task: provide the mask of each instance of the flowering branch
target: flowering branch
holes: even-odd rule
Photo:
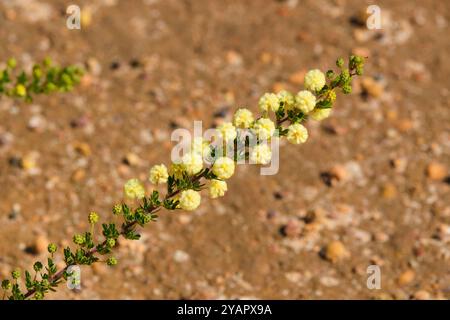
[[[139,200],[138,205],[134,208],[125,203],[115,205],[111,213],[124,219],[119,229],[115,223],[102,223],[103,241],[95,243],[94,226],[98,223],[99,215],[92,211],[87,218],[91,227],[89,232],[73,235],[73,241],[77,248],[63,248],[65,266],[58,272],[53,259],[57,249],[56,244],[49,244],[48,249],[49,255],[46,267],[39,261],[35,262],[33,268],[35,273],[33,279],[29,271],[25,271],[25,285],[26,289],[23,293],[18,281],[22,273],[18,268],[12,272],[12,280],[3,280],[1,284],[4,291],[3,298],[16,299],[43,299],[45,294],[54,290],[64,280],[72,280],[69,267],[77,265],[90,265],[100,261],[99,256],[108,256],[105,262],[109,266],[117,265],[117,259],[111,255],[119,239],[139,240],[140,235],[137,231],[138,227],[143,227],[158,218],[157,213],[160,209],[193,211],[201,204],[200,191],[208,187],[210,198],[217,198],[225,195],[227,188],[226,180],[234,174],[236,162],[243,159],[258,164],[267,164],[271,161],[272,151],[266,142],[272,138],[285,136],[290,143],[296,144],[305,143],[308,137],[308,130],[301,124],[310,118],[318,121],[329,117],[336,98],[336,89],[341,89],[344,94],[351,93],[352,78],[363,73],[364,58],[357,56],[349,56],[348,67],[344,67],[344,60],[341,58],[336,61],[339,73],[329,70],[325,74],[315,68],[306,74],[304,84],[306,90],[301,90],[295,95],[286,91],[264,94],[259,101],[259,106],[262,116],[255,119],[252,112],[245,108],[238,109],[234,115],[233,122],[226,122],[217,127],[217,141],[207,141],[200,137],[194,138],[189,151],[180,160],[173,163],[169,169],[163,164],[153,166],[149,173],[149,179],[152,184],[167,184],[167,192],[163,198],[156,189],[148,196],[141,182],[134,178],[124,184],[124,193],[127,198]],[[256,137],[256,142],[250,146],[249,136],[241,133],[249,132]],[[275,121],[270,118],[273,112]]]

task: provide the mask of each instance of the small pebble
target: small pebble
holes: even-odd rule
[[[304,81],[304,78],[306,74],[306,70],[304,69],[297,71],[289,76],[289,80],[292,84],[297,85],[302,85]]]
[[[229,65],[236,66],[241,66],[243,62],[243,58],[242,57],[238,52],[234,51],[228,51],[226,54],[226,60]]]
[[[88,59],[86,63],[88,71],[93,75],[95,76],[99,76],[102,70],[102,68],[99,62],[96,58],[92,57]]]
[[[30,152],[20,159],[20,167],[26,171],[32,171],[37,168],[37,160],[39,156],[38,153],[34,152]]]
[[[74,171],[71,177],[72,182],[78,182],[83,181],[86,175],[86,171],[82,169],[78,169]]]
[[[361,83],[364,94],[365,93],[369,96],[374,98],[378,98],[383,94],[384,90],[384,88],[382,84],[371,77],[364,77]]]
[[[41,131],[45,128],[46,122],[45,118],[43,116],[39,115],[35,115],[30,118],[30,119],[27,126],[30,130],[37,131]]]
[[[381,232],[375,232],[373,236],[374,240],[377,242],[383,243],[389,240],[389,235],[387,233]]]
[[[390,163],[393,168],[394,168],[396,172],[401,173],[405,172],[408,163],[407,159],[403,158],[394,158],[396,159],[391,159]]]
[[[345,166],[341,165],[335,165],[329,170],[321,174],[322,179],[327,185],[332,186],[336,185],[338,182],[342,182],[348,180],[349,178],[349,174]]]
[[[28,253],[34,254],[36,255],[41,254],[48,251],[47,250],[47,249],[49,242],[47,238],[45,236],[41,235],[36,238],[33,244],[25,249]]]

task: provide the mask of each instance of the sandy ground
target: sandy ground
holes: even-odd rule
[[[82,268],[82,291],[70,291],[64,287],[48,297],[54,299],[266,298],[283,299],[369,299],[450,298],[450,216],[449,177],[450,157],[449,36],[450,3],[446,1],[376,1],[381,8],[382,30],[369,30],[358,22],[369,2],[352,0],[220,1],[194,0],[114,0],[76,1],[82,8],[82,30],[68,30],[65,26],[67,1],[7,0],[0,2],[0,61],[15,56],[23,67],[48,55],[60,63],[84,63],[89,71],[81,86],[70,94],[39,97],[30,104],[0,98],[0,279],[16,267],[29,268],[36,259],[45,258],[45,252],[28,249],[44,247],[49,240],[67,246],[73,233],[86,230],[86,214],[92,210],[99,212],[103,221],[111,218],[111,207],[122,198],[122,184],[131,177],[146,178],[150,165],[169,161],[170,135],[175,127],[190,127],[193,120],[202,120],[205,129],[231,117],[234,107],[246,105],[256,111],[258,97],[264,92],[284,88],[295,91],[302,87],[302,76],[307,69],[333,67],[335,58],[352,52],[369,56],[365,77],[357,82],[352,96],[340,96],[331,118],[321,123],[309,123],[310,140],[302,146],[283,145],[278,175],[261,177],[257,167],[239,167],[225,198],[205,201],[195,213],[162,213],[159,221],[148,226],[140,242],[121,242],[118,252],[119,265],[113,270],[100,265]],[[375,264],[381,267],[381,290],[367,289],[367,266]],[[337,240],[347,252],[336,263],[325,260],[323,253]],[[32,162],[27,170],[16,165],[23,158]]]

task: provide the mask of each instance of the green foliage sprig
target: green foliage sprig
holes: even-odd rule
[[[151,167],[149,180],[154,184],[166,184],[167,190],[164,196],[155,190],[147,196],[143,185],[136,179],[130,179],[124,186],[125,195],[129,198],[138,199],[137,205],[131,206],[126,203],[116,204],[112,209],[113,215],[121,218],[121,223],[110,222],[101,224],[101,235],[95,235],[95,226],[99,220],[99,215],[92,211],[88,216],[90,230],[73,236],[74,247],[67,247],[62,250],[65,267],[58,271],[55,265],[54,256],[58,249],[55,244],[50,244],[48,248],[49,256],[46,264],[36,261],[31,272],[25,271],[24,285],[20,285],[21,272],[18,268],[11,273],[12,280],[3,280],[1,286],[4,291],[3,298],[18,300],[33,298],[42,300],[49,291],[54,291],[59,284],[70,277],[69,267],[77,265],[90,265],[101,262],[112,267],[118,263],[117,259],[112,255],[120,239],[136,240],[140,239],[139,228],[157,220],[159,210],[164,209],[171,211],[181,209],[190,211],[196,209],[200,204],[201,199],[200,192],[208,187],[211,198],[223,196],[227,190],[226,180],[234,174],[235,162],[241,158],[250,159],[259,164],[266,164],[272,153],[268,146],[261,143],[261,137],[270,138],[275,136],[277,127],[279,137],[285,136],[289,142],[295,144],[304,143],[309,135],[302,123],[311,118],[315,120],[321,120],[329,116],[336,99],[336,92],[339,88],[345,94],[351,93],[352,78],[363,73],[364,58],[357,56],[349,56],[348,67],[344,67],[344,61],[341,57],[335,62],[340,71],[336,73],[330,69],[325,75],[317,69],[309,71],[305,77],[305,90],[301,90],[295,95],[286,91],[264,94],[258,104],[263,115],[255,120],[249,109],[241,108],[235,112],[233,123],[224,123],[216,129],[225,140],[224,144],[215,145],[202,139],[193,141],[192,152],[183,157],[182,162],[172,164],[170,171],[162,164]],[[259,137],[253,149],[248,147],[246,137],[241,136],[236,127],[251,130]],[[232,157],[218,157],[221,152],[228,149],[229,145],[234,146]],[[204,168],[202,155],[212,160],[212,165]],[[271,111],[274,122],[270,119]]]
[[[46,58],[42,62],[33,65],[31,73],[28,73],[23,70],[17,70],[17,63],[16,59],[12,58],[8,60],[4,69],[0,71],[0,96],[3,95],[10,97],[22,99],[28,102],[32,101],[34,95],[43,94],[49,94],[55,92],[67,92],[72,90],[75,86],[79,84],[84,72],[83,68],[73,65],[63,67],[53,64],[51,58]]]

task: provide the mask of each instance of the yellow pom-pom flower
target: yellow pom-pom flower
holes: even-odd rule
[[[273,121],[267,118],[259,118],[255,123],[252,129],[258,138],[261,139],[266,140],[273,136],[273,135],[275,131],[275,125]]]
[[[203,159],[201,154],[194,152],[188,152],[183,156],[181,160],[183,167],[184,171],[185,171],[190,175],[194,175],[201,171],[203,167]]]
[[[285,90],[281,90],[277,95],[281,106],[282,105],[285,109],[286,110],[291,110],[295,105],[295,100],[293,94]]]
[[[319,109],[321,108],[315,108],[310,114],[311,118],[317,121],[320,121],[324,119],[329,117],[331,113],[332,108]]]
[[[254,147],[251,152],[250,157],[251,162],[257,164],[267,164],[271,161],[272,155],[272,153],[270,147],[266,144],[259,144]]]
[[[137,179],[130,179],[125,183],[124,188],[124,192],[127,197],[131,199],[141,199],[145,197],[145,190],[143,186],[139,180]]]
[[[306,89],[313,91],[318,91],[322,89],[325,85],[326,84],[326,80],[325,75],[319,70],[317,68],[306,73],[304,80],[304,85]]]
[[[316,104],[316,98],[311,92],[306,90],[301,90],[303,91],[298,92],[295,98],[296,106],[299,110],[306,114],[313,110]]]
[[[235,112],[233,122],[236,127],[243,128],[249,128],[254,121],[254,119],[253,115],[251,111],[245,108],[240,108]]]
[[[260,98],[259,102],[259,106],[260,110],[264,112],[269,112],[267,111],[271,110],[275,113],[279,108],[280,103],[278,97],[275,93],[266,93]]]
[[[218,132],[220,136],[223,140],[225,142],[233,141],[236,138],[237,134],[236,129],[231,122],[225,122],[217,127]]]
[[[235,164],[233,160],[227,157],[219,157],[214,163],[212,167],[212,171],[218,178],[223,180],[226,179],[230,178],[234,173],[235,168]]]
[[[221,197],[225,195],[225,193],[227,190],[227,183],[224,181],[213,179],[211,182],[209,190],[210,197],[214,199],[215,198]]]
[[[161,165],[156,165],[151,168],[149,174],[149,179],[151,183],[156,184],[162,184],[167,182],[169,176],[167,168],[164,164],[159,164]]]
[[[197,209],[201,202],[201,197],[199,192],[189,189],[190,190],[185,190],[181,192],[179,199],[179,205],[181,209],[188,211],[192,211],[196,209]]]
[[[308,137],[308,132],[306,128],[302,125],[297,123],[293,124],[288,127],[287,139],[290,143],[295,144],[305,143]]]
[[[191,151],[200,154],[206,160],[209,155],[211,150],[210,149],[210,143],[206,140],[201,137],[195,137],[192,142],[192,144]]]

